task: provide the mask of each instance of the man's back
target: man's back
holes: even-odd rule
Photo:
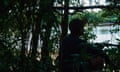
[[[65,59],[69,57],[74,54],[79,54],[81,50],[80,46],[79,48],[80,43],[84,43],[83,42],[85,43],[85,41],[81,39],[79,39],[79,38],[75,36],[70,35],[68,36],[63,40],[61,44],[63,57]]]
[[[104,54],[102,50],[98,50],[94,48],[91,44],[88,43],[84,40],[78,38],[81,36],[83,36],[84,32],[84,28],[85,24],[82,20],[76,19],[74,19],[70,22],[69,27],[71,34],[63,39],[61,42],[61,57],[60,55],[61,62],[62,72],[77,72],[73,70],[77,70],[77,69],[81,70],[80,72],[87,72],[82,68],[88,68],[86,69],[91,68],[86,66],[89,66],[85,64],[87,64],[90,63],[88,64],[92,66],[92,64],[98,64],[93,62],[95,61],[91,61],[88,56],[87,55],[91,54],[89,55],[93,56],[95,55],[100,57],[103,58],[101,57],[108,59],[107,55],[105,53]],[[78,60],[78,66],[75,66],[76,64],[74,66],[74,62],[76,63]],[[85,59],[87,60],[85,61],[87,62],[84,62],[84,58]],[[86,59],[86,58],[88,58],[89,60]],[[80,66],[82,65],[85,67]],[[78,68],[76,69],[75,67],[76,67]],[[91,63],[92,62],[94,63]],[[78,72],[80,71],[77,71]]]
[[[83,49],[86,49],[84,47],[86,46],[82,46],[80,47],[81,42],[82,43],[87,43],[87,42],[83,40],[78,38],[78,37],[71,35],[68,36],[64,38],[66,39],[63,39],[62,43],[61,41],[62,54],[62,58],[63,64],[62,62],[63,66],[62,64],[63,70],[63,72],[76,72],[76,70],[79,71],[77,70],[81,70],[81,72],[86,72],[82,70],[85,70],[83,68],[81,65],[83,62],[82,60],[81,62],[82,58],[81,60],[82,56],[84,56],[82,53]],[[84,64],[87,64],[85,68],[84,66],[85,69],[86,67],[88,71],[88,66],[87,68],[88,65],[87,61],[86,63],[85,61]],[[86,51],[85,53],[87,53]]]
[[[72,35],[68,35],[70,36],[65,37],[61,43],[62,53],[62,59],[63,63],[62,63],[65,71],[62,72],[68,72],[66,71],[73,72],[73,65],[77,64],[79,66],[79,70],[81,69],[82,71],[80,72],[87,72],[83,70],[87,70],[85,69],[90,70],[91,70],[91,62],[89,61],[93,60],[91,59],[96,57],[98,56],[102,57],[106,59],[106,61],[109,61],[109,58],[108,57],[103,51],[96,48],[93,48],[95,47],[90,44],[86,42],[88,41],[83,40],[78,37]],[[99,64],[98,68],[99,68],[103,65],[100,66]],[[78,68],[77,66],[76,68]],[[90,72],[89,70],[88,72]]]

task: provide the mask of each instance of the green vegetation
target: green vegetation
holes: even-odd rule
[[[52,59],[51,55],[55,55],[54,56],[58,55],[59,43],[60,39],[61,39],[67,34],[68,26],[68,21],[75,17],[82,18],[86,20],[87,20],[87,30],[85,36],[83,37],[87,39],[87,40],[96,38],[96,34],[91,33],[94,26],[95,28],[99,23],[106,22],[113,22],[119,24],[120,22],[120,10],[116,8],[114,9],[104,9],[98,13],[94,12],[90,12],[86,10],[82,11],[76,10],[74,14],[75,15],[68,15],[67,9],[67,5],[66,8],[64,9],[66,9],[64,14],[61,12],[64,10],[61,10],[53,8],[55,0],[7,0],[0,0],[0,72],[51,72],[57,70],[57,69],[53,62],[54,62],[53,57]],[[112,64],[118,64],[120,60],[120,50],[117,48],[111,48],[105,51],[109,52],[109,54],[112,59]],[[111,1],[118,1],[116,0],[110,0],[112,5],[113,4],[115,3]],[[69,2],[65,0],[66,3],[73,4],[71,1]],[[64,0],[57,0],[59,4],[60,2]],[[115,29],[119,32],[120,28],[117,28],[119,29]],[[120,39],[118,39],[118,42],[120,42]],[[116,4],[114,5],[118,5],[120,4]]]

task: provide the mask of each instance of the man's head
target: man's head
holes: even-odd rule
[[[69,27],[70,31],[72,35],[80,36],[83,35],[84,31],[84,27],[85,25],[84,21],[83,21],[79,19],[74,19],[70,22]]]

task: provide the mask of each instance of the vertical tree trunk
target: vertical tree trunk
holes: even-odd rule
[[[62,18],[61,26],[62,32],[61,36],[61,40],[67,35],[68,27],[68,10],[69,0],[65,0],[64,10],[64,14]]]
[[[67,34],[68,28],[68,12],[69,0],[65,0],[64,10],[64,14],[62,18],[61,29],[62,29],[61,40],[62,41]],[[63,62],[62,55],[62,48],[60,47],[59,53],[59,57],[60,67],[59,65],[60,69],[59,67],[60,72],[62,72],[62,68],[63,70],[62,65],[62,60]]]
[[[50,40],[51,30],[52,29],[52,24],[54,24],[54,22],[53,23],[50,16],[48,16],[47,20],[44,23],[47,23],[45,24],[45,33],[44,33],[44,36],[42,36],[42,40],[43,40],[43,45],[41,49],[41,61],[43,64],[46,65],[46,70],[44,72],[52,72],[52,70],[51,70],[52,68],[51,67],[52,66],[52,61],[50,60],[51,57],[50,57],[49,53],[50,53],[50,47],[49,44],[50,44],[50,41],[49,40]],[[54,0],[51,0],[49,5],[47,6],[48,9],[46,10],[49,11],[49,10],[52,10],[52,6],[53,6]],[[45,14],[47,14],[47,12],[45,12]],[[51,12],[50,12],[51,13]],[[44,14],[44,13],[43,13]],[[49,13],[48,13],[49,14]]]
[[[34,23],[32,30],[33,28],[32,35],[32,56],[35,60],[37,51],[39,36],[40,30],[41,17],[38,17],[35,24]]]
[[[21,53],[20,57],[21,57],[20,63],[21,71],[24,72],[25,72],[25,67],[24,69],[25,61],[25,49],[26,51],[25,46],[25,40],[26,36],[25,38],[26,35],[24,30],[24,26],[22,18],[22,11],[23,9],[22,8],[24,7],[20,6],[19,10],[19,14],[17,15],[17,19],[20,32],[21,36],[21,45],[22,43],[21,49]]]
[[[44,72],[51,72],[51,63],[52,63],[49,58],[50,58],[49,53],[50,52],[49,48],[51,47],[49,45],[50,41],[49,43],[51,31],[52,26],[50,21],[49,19],[46,26],[45,27],[45,31],[46,29],[45,35],[43,39],[43,47],[41,49],[41,56],[42,56],[41,60],[43,63],[44,64],[48,65],[47,66],[46,71]]]

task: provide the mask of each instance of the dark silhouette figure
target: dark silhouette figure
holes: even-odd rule
[[[61,59],[62,57],[61,66],[62,67],[61,70],[63,72],[92,72],[90,71],[95,70],[103,67],[103,62],[109,63],[109,58],[102,50],[98,49],[91,44],[89,43],[85,40],[80,37],[84,34],[84,28],[85,24],[84,21],[78,19],[74,19],[70,22],[69,27],[71,33],[67,36],[61,41]]]

